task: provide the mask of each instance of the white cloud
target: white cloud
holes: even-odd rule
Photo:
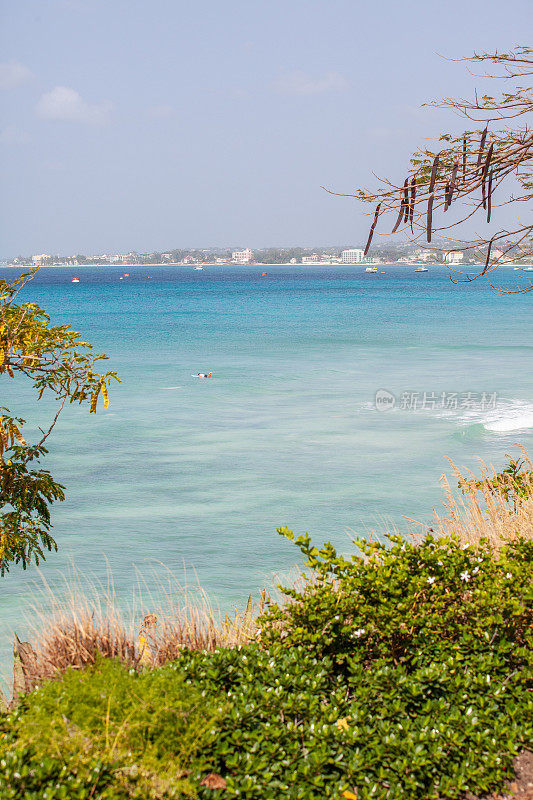
[[[94,124],[100,124],[105,122],[111,109],[111,104],[107,103],[101,104],[92,104],[85,102],[77,91],[69,87],[57,86],[49,92],[43,94],[37,104],[36,109],[38,115],[45,119]]]
[[[283,75],[275,82],[274,86],[278,91],[288,94],[309,95],[318,94],[330,91],[343,90],[347,89],[349,84],[346,78],[337,72],[331,71],[326,73],[320,77],[314,78],[303,71],[293,71]]]
[[[27,81],[32,77],[32,74],[28,67],[18,62],[13,61],[6,63],[0,63],[0,89],[7,90],[15,88],[21,85]]]
[[[27,132],[19,129],[13,125],[8,125],[0,130],[0,143],[8,145],[13,145],[24,144],[30,141],[30,137]]]

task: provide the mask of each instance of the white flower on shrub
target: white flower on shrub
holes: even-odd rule
[[[366,633],[365,629],[363,628],[359,628],[355,630],[352,635],[355,638],[359,638]]]
[[[431,584],[435,583],[436,579],[436,577],[435,576],[431,576],[427,578],[427,583],[431,585]]]
[[[462,581],[468,582],[470,579],[470,573],[467,571],[465,571],[461,573],[460,577]]]

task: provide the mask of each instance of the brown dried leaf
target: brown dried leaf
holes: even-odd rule
[[[227,783],[225,779],[221,776],[215,773],[209,773],[201,780],[200,785],[206,787],[210,789],[224,789],[227,787]]]

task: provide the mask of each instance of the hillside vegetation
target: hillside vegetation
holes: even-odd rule
[[[278,532],[295,542],[305,558],[306,569],[296,585],[282,589],[284,601],[267,601],[258,617],[251,609],[217,626],[212,618],[189,614],[170,624],[154,613],[146,617],[138,640],[114,617],[64,613],[19,657],[25,690],[0,718],[0,798],[12,799],[243,798],[251,800],[344,798],[348,800],[465,798],[500,791],[513,776],[513,758],[533,742],[533,623],[531,574],[533,561],[533,476],[530,463],[522,459],[501,473],[485,470],[480,478],[458,474],[459,494],[447,493],[447,512],[416,540],[391,534],[382,542],[356,541],[352,557],[340,556],[330,544],[315,548],[307,534],[298,537],[285,528]]]

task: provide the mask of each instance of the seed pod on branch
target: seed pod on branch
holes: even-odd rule
[[[404,196],[403,200],[404,206],[404,223],[408,222],[409,216],[409,194],[408,190],[409,180],[407,177],[404,182],[404,186],[403,191]]]
[[[487,133],[488,129],[488,126],[486,126],[481,136],[477,162],[477,169],[478,171],[481,164],[484,148]]]
[[[413,177],[411,180],[410,202],[409,217],[411,226],[411,230],[413,233],[413,227],[414,213],[416,194],[416,177]]]
[[[492,168],[489,175],[488,189],[487,206],[487,223],[490,223],[491,215],[492,199],[492,192],[493,174],[494,172]]]
[[[484,164],[483,171],[483,175],[486,177],[488,173],[489,168],[491,159],[493,153],[494,145],[495,144],[491,143]]]
[[[488,247],[485,265],[481,275],[483,275],[486,273],[489,266],[491,250],[494,239],[494,236],[490,241]]]
[[[400,206],[399,213],[394,226],[391,232],[391,233],[395,233],[403,219],[404,215],[404,202],[403,197],[400,204]]]
[[[467,147],[466,138],[463,138],[462,164],[462,169],[463,183],[465,183],[466,179],[466,165]]]
[[[407,221],[408,213],[408,201],[407,190],[408,178],[406,178],[404,182],[404,187],[401,194],[401,198],[400,207],[397,219],[391,233],[394,233],[397,229],[402,221],[402,220]]]
[[[433,163],[428,192],[431,193],[435,190],[434,189],[436,178],[437,171],[439,163],[439,155],[436,155]]]
[[[484,163],[482,173],[482,200],[483,208],[486,209],[486,195],[485,184],[488,171],[493,151],[493,144],[491,144],[488,151],[487,156]]]
[[[447,182],[445,188],[445,192],[444,199],[445,197],[444,208],[444,212],[447,212],[446,211],[449,206],[449,198],[451,185],[450,182]]]
[[[450,183],[450,188],[448,202],[448,206],[450,206],[452,201],[454,191],[456,183],[458,169],[459,167],[457,161],[453,166],[451,178]]]
[[[435,195],[431,194],[428,201],[427,216],[426,231],[427,241],[431,242],[432,217],[434,196]]]
[[[374,231],[379,215],[381,204],[380,202],[376,208],[375,212],[374,219],[371,226],[367,242],[365,247],[364,254],[366,256],[370,247],[371,242],[373,237]]]

